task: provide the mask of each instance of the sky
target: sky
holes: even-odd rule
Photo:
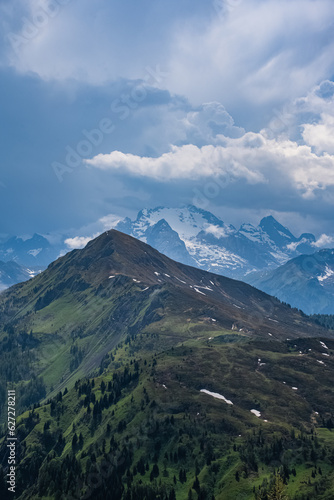
[[[305,231],[333,236],[334,178],[334,18],[332,0],[154,0],[94,0],[0,0],[0,206],[1,212],[0,235],[61,234],[87,236],[107,221],[126,216],[134,217],[141,208],[194,204],[237,226],[244,222],[258,223],[263,216],[271,214],[298,235]]]

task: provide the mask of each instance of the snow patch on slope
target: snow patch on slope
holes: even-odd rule
[[[226,403],[230,405],[233,405],[232,401],[231,401],[227,399],[223,396],[218,393],[212,392],[205,389],[203,389],[199,391],[206,394],[207,394],[217,399],[223,400]]]
[[[321,276],[318,276],[318,281],[321,283],[326,280],[333,275],[334,275],[334,270],[333,270],[327,266],[326,267],[325,272],[326,273]]]

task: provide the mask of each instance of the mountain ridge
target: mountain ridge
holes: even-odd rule
[[[7,333],[15,330],[19,347],[30,331],[37,348],[37,358],[47,349],[52,349],[54,353],[45,365],[43,359],[35,363],[35,370],[45,378],[49,388],[62,378],[59,370],[67,374],[60,386],[74,380],[80,373],[97,366],[105,354],[125,336],[155,324],[160,330],[166,322],[165,342],[174,337],[187,338],[189,334],[185,325],[195,323],[199,330],[220,329],[239,332],[243,335],[277,339],[322,336],[328,333],[299,312],[247,284],[173,261],[145,243],[113,229],[90,241],[83,250],[74,250],[48,266],[46,270],[28,282],[15,285],[0,295],[0,340],[6,343]],[[78,351],[71,351],[72,344],[76,345]]]

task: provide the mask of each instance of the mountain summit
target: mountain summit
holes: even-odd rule
[[[73,251],[55,261],[43,272],[27,282],[16,285],[0,295],[0,323],[6,331],[31,332],[36,342],[37,355],[53,345],[52,356],[45,367],[42,360],[36,364],[49,382],[55,384],[59,378],[58,366],[62,366],[67,383],[75,377],[75,372],[79,365],[81,371],[97,367],[105,354],[127,335],[137,333],[152,325],[165,331],[166,343],[170,339],[189,337],[189,332],[185,325],[194,324],[199,332],[208,328],[242,332],[246,335],[268,338],[268,331],[273,338],[279,339],[321,335],[323,331],[301,315],[273,298],[245,283],[211,273],[173,261],[145,243],[118,231],[111,230],[90,241],[84,249]],[[74,341],[77,349],[70,349]]]
[[[285,244],[290,243],[296,240],[296,239],[288,229],[282,225],[272,216],[267,216],[261,220],[259,225],[262,229],[276,245],[281,246]]]

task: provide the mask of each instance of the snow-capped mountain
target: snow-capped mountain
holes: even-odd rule
[[[142,209],[134,220],[127,218],[120,221],[114,228],[145,242],[169,257],[179,262],[230,277],[247,281],[255,273],[275,269],[298,255],[314,253],[315,237],[311,234],[304,234],[297,238],[290,231],[271,216],[265,217],[258,226],[247,223],[241,225],[239,229],[207,211],[190,205],[179,208],[158,207],[153,209]],[[74,246],[66,248],[66,237],[61,238],[58,245],[51,244],[44,236],[34,234],[31,238],[25,239],[13,237],[0,245],[0,260],[5,262],[13,261],[34,271],[42,270],[60,255],[65,253]],[[79,248],[82,238],[78,238]]]
[[[0,261],[0,291],[1,291],[16,283],[26,281],[32,277],[36,276],[37,272],[30,269],[24,267],[12,261],[8,262],[4,262]]]
[[[255,275],[249,275],[247,282],[266,292],[293,306],[303,310],[307,314],[321,313],[326,314],[334,314],[334,250],[328,250],[324,249],[311,255],[301,255],[289,261],[285,264],[273,270]]]
[[[25,239],[15,236],[0,244],[0,260],[7,262],[12,261],[21,265],[40,269],[45,267],[59,256],[60,248],[50,244],[46,238],[35,233],[31,238]]]
[[[251,224],[243,224],[239,230],[209,212],[191,205],[180,208],[173,208],[159,207],[140,211],[135,221],[127,218],[117,224],[116,229],[133,236],[147,243],[173,259],[207,270],[235,278],[241,279],[250,273],[266,269],[275,268],[302,253],[313,253],[315,238],[312,234],[304,234],[298,238],[271,216],[263,218],[258,227]]]

